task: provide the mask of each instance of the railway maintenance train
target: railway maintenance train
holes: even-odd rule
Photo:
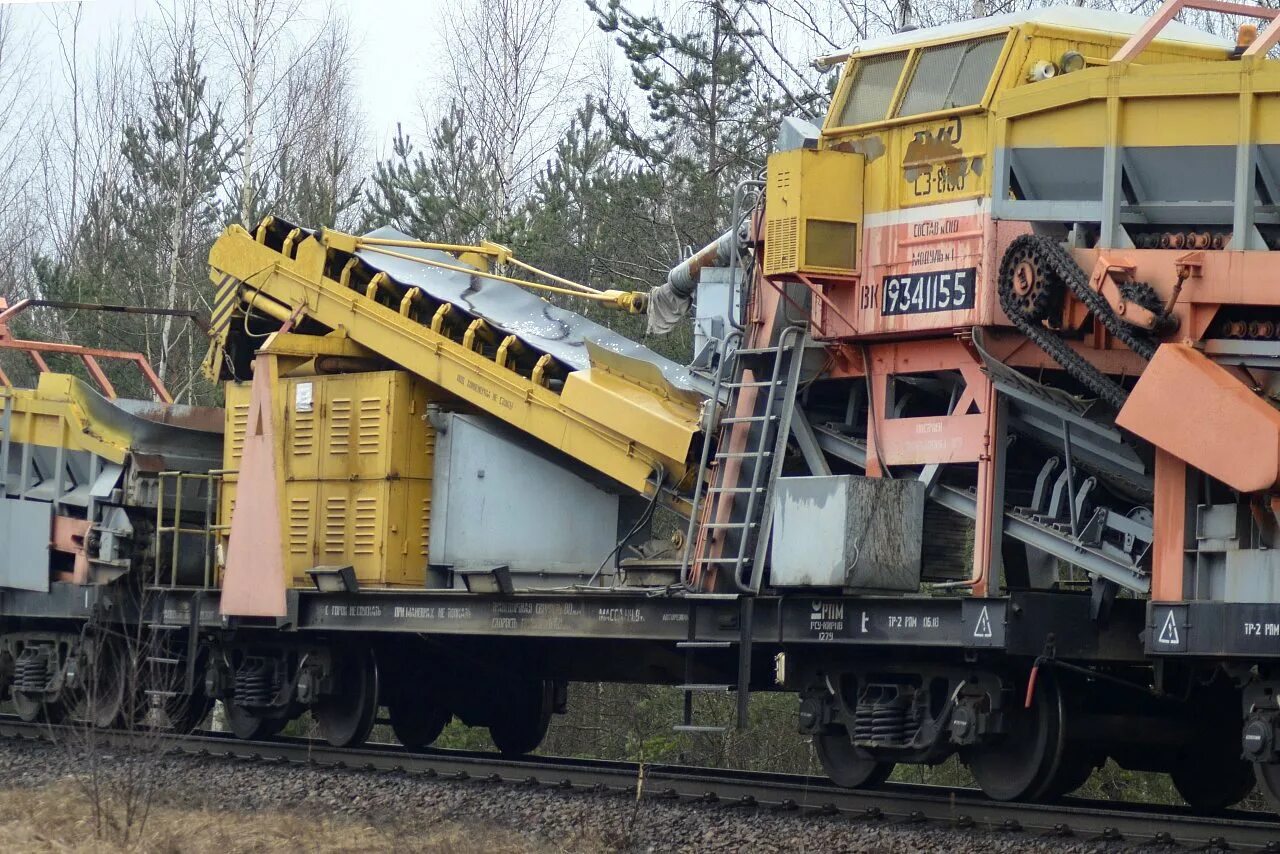
[[[699,733],[697,693],[736,691],[742,717],[751,691],[789,691],[828,775],[842,786],[875,786],[899,764],[963,760],[984,792],[1000,800],[1055,798],[1079,787],[1102,762],[1167,774],[1197,810],[1225,809],[1256,787],[1280,804],[1280,266],[1280,64],[1266,56],[1280,38],[1280,12],[1221,0],[1170,0],[1151,19],[1073,8],[1039,9],[873,39],[823,63],[843,70],[823,126],[787,121],[763,179],[738,187],[730,229],[649,294],[593,290],[528,266],[499,245],[434,245],[385,227],[362,237],[267,218],[253,229],[228,226],[208,258],[215,297],[206,372],[226,385],[224,410],[179,406],[138,356],[15,338],[8,324],[30,301],[0,311],[0,346],[30,355],[42,370],[34,389],[3,381],[0,438],[0,688],[24,718],[71,716],[106,727],[126,714],[133,692],[117,674],[130,637],[144,639],[147,704],[177,729],[194,728],[220,699],[236,736],[267,737],[307,710],[333,745],[362,742],[382,706],[406,746],[428,746],[451,718],[487,729],[504,753],[535,750],[574,679],[682,685],[686,702],[677,730]],[[672,326],[696,296],[697,357],[686,368],[545,298],[582,299]],[[149,402],[117,399],[101,360],[132,359],[155,390]],[[1224,40],[1172,20],[1189,7],[1255,19]],[[48,351],[80,356],[93,383],[43,370]],[[684,520],[670,539],[654,536],[663,515]]]

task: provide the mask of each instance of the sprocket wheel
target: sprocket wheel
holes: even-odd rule
[[[1017,310],[1027,321],[1040,322],[1049,318],[1063,290],[1063,283],[1059,281],[1040,254],[1035,251],[1035,244],[1029,241],[1016,241],[1002,261],[999,286],[1006,298],[1005,302]]]

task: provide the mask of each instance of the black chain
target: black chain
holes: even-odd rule
[[[1089,287],[1087,278],[1068,251],[1059,243],[1047,237],[1036,235],[1028,235],[1015,240],[1027,238],[1035,241],[1036,251],[1042,251],[1050,267],[1070,288],[1072,292],[1106,328],[1110,334],[1146,360],[1154,357],[1157,344],[1150,336],[1140,333],[1117,317],[1103,296]]]
[[[1036,235],[1023,235],[1015,239],[1004,255],[999,274],[998,293],[1001,306],[1007,316],[1023,334],[1056,361],[1069,373],[1114,409],[1121,409],[1127,397],[1127,392],[1073,349],[1060,337],[1039,324],[1028,319],[1019,309],[1013,281],[1013,269],[1017,258],[1024,250],[1037,255],[1049,268],[1052,277],[1043,284],[1046,289],[1060,288],[1064,283],[1098,316],[1110,315],[1110,308],[1102,297],[1089,289],[1083,274],[1069,254],[1051,239]],[[1090,299],[1081,295],[1081,289],[1097,299]],[[1116,335],[1127,344],[1126,336]]]

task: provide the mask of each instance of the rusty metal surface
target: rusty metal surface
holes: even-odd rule
[[[218,467],[222,457],[222,442],[221,429],[205,430],[198,426],[199,421],[210,416],[191,414],[178,414],[177,423],[165,423],[130,410],[136,406],[145,409],[151,406],[158,408],[163,404],[144,404],[134,401],[108,400],[87,384],[79,383],[80,391],[79,400],[90,418],[128,436],[130,449],[134,454],[154,455],[164,460],[164,468],[188,471],[205,471]]]
[[[117,407],[137,417],[159,424],[210,433],[222,433],[224,429],[224,414],[221,408],[182,405],[127,399],[119,399],[114,402]]]
[[[614,331],[574,312],[554,306],[534,293],[515,285],[442,269],[362,248],[356,254],[369,268],[385,272],[402,285],[420,288],[436,300],[445,301],[474,316],[482,318],[501,333],[513,335],[532,348],[549,354],[572,370],[587,369],[592,362],[587,347],[588,341],[602,349],[655,366],[669,384],[679,389],[702,391],[705,383],[685,367]],[[444,263],[458,264],[456,257],[439,251],[398,247],[396,252]],[[390,227],[385,227],[369,233],[368,237],[410,240],[415,238]]]

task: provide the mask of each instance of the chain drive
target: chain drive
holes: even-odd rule
[[[1148,361],[1152,358],[1158,345],[1153,338],[1134,329],[1116,316],[1103,296],[1089,287],[1087,277],[1066,249],[1050,238],[1039,235],[1022,235],[1014,240],[1006,252],[1001,265],[998,292],[1002,309],[1018,329],[1062,366],[1070,374],[1115,409],[1122,407],[1127,397],[1126,391],[1068,345],[1066,341],[1020,311],[1013,287],[1012,258],[1032,253],[1044,264],[1053,279],[1069,288],[1111,335]],[[1151,309],[1158,298],[1149,287],[1140,283],[1127,283],[1125,297]]]

